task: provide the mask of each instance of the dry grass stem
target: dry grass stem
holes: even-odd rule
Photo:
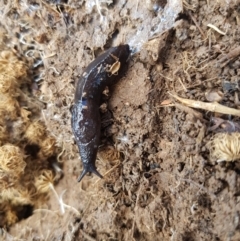
[[[220,104],[215,102],[213,103],[208,103],[200,101],[198,101],[182,98],[178,96],[175,94],[168,92],[170,95],[182,103],[188,106],[193,108],[202,109],[208,111],[231,115],[236,116],[240,116],[240,110],[239,110],[224,106]]]
[[[240,55],[240,46],[237,47],[233,49],[227,54],[225,55],[220,59],[219,60],[218,62],[221,63],[221,66],[219,67],[223,68],[225,66],[231,61],[236,58]]]
[[[222,31],[214,25],[212,24],[208,24],[207,26],[213,29],[217,32],[222,35],[226,35],[226,33]]]

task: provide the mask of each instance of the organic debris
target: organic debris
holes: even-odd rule
[[[80,240],[154,240],[158,241],[215,240],[240,240],[239,161],[217,164],[217,157],[212,158],[206,145],[214,134],[210,131],[212,126],[214,132],[239,132],[239,117],[220,114],[189,106],[171,97],[168,92],[174,93],[188,100],[197,100],[214,106],[215,102],[239,110],[239,81],[240,57],[238,49],[240,36],[239,2],[232,0],[207,1],[201,0],[163,0],[131,1],[119,1],[97,0],[90,1],[68,0],[18,0],[9,1],[0,1],[1,37],[0,50],[7,46],[17,54],[34,60],[29,71],[41,70],[34,77],[35,83],[24,90],[24,83],[21,88],[22,92],[18,93],[18,81],[4,86],[5,91],[12,89],[11,96],[4,101],[15,101],[12,111],[7,111],[2,103],[4,114],[10,121],[0,123],[0,144],[18,146],[19,139],[24,139],[26,146],[15,150],[26,163],[25,168],[20,161],[18,168],[18,175],[32,171],[32,175],[23,176],[24,183],[32,181],[32,189],[16,189],[15,177],[9,174],[0,175],[0,183],[14,194],[16,202],[23,200],[26,205],[12,212],[0,213],[0,221],[16,220],[20,213],[30,213],[37,192],[52,193],[48,201],[42,205],[34,204],[34,214],[12,226],[10,230],[0,230],[2,240],[36,240],[40,241],[51,240],[73,241]],[[133,53],[128,62],[129,68],[125,75],[112,90],[106,91],[108,105],[102,105],[101,109],[102,113],[113,112],[104,119],[101,139],[103,144],[99,149],[96,165],[98,170],[106,176],[102,179],[89,175],[80,184],[76,181],[82,167],[77,146],[72,135],[70,106],[73,102],[75,89],[78,79],[92,60],[102,52],[113,46],[128,43]],[[56,178],[55,172],[49,172],[53,157],[46,157],[55,153],[55,145],[62,147],[61,160],[64,164],[64,177],[57,187],[53,186]],[[29,121],[40,124],[45,123],[53,136],[53,140],[39,130],[35,134],[47,138],[40,142],[25,132],[32,133]],[[32,95],[25,96],[30,91],[36,95],[42,103],[31,101]],[[226,35],[223,35],[207,26],[210,22]],[[12,142],[6,143],[10,130]],[[166,39],[169,29],[173,29],[173,33]],[[44,121],[37,117],[41,111]],[[213,117],[221,118],[212,124]],[[111,146],[112,151],[104,148]],[[20,103],[20,99],[28,100]],[[6,190],[5,197],[10,194]]]
[[[228,132],[226,133],[235,132],[240,132],[240,123],[235,121],[225,120],[221,118],[216,117],[212,117],[211,120],[213,126],[209,127],[208,129],[209,131],[220,132]]]
[[[212,103],[208,103],[200,101],[197,101],[189,99],[182,98],[178,96],[175,94],[169,92],[169,94],[182,103],[190,107],[196,108],[218,113],[231,115],[236,116],[240,116],[240,110],[239,110],[224,106],[216,102]]]
[[[55,138],[49,135],[45,125],[36,115],[36,111],[33,107],[32,99],[29,103],[29,92],[27,87],[31,82],[27,74],[28,68],[27,64],[17,58],[15,54],[11,51],[3,51],[0,55],[0,93],[1,97],[0,102],[0,211],[0,227],[8,227],[20,220],[27,217],[32,214],[33,209],[41,205],[41,202],[45,200],[49,191],[48,183],[53,183],[55,175],[48,159],[56,156],[58,152]],[[38,102],[34,103],[37,107]],[[45,180],[42,176],[46,176]]]
[[[209,143],[209,148],[211,155],[212,158],[217,160],[217,162],[227,161],[227,162],[239,160],[240,158],[240,133],[238,132],[235,132],[231,133],[218,133],[214,135],[212,139]]]
[[[221,68],[225,66],[231,61],[238,57],[240,54],[240,46],[237,47],[229,51],[229,53],[224,55],[220,58],[218,62],[221,63],[221,67],[220,65]]]
[[[213,29],[217,32],[222,35],[226,35],[226,33],[222,31],[214,25],[212,24],[208,24],[207,26]]]
[[[208,90],[210,91],[206,91],[205,96],[207,100],[207,101],[212,102],[218,102],[222,101],[222,100],[224,96],[224,95],[221,91],[213,90]]]

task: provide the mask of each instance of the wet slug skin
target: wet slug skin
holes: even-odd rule
[[[71,109],[72,116],[71,121],[72,129],[79,151],[83,165],[83,170],[78,179],[79,183],[86,174],[86,173],[91,172],[102,178],[102,176],[96,169],[95,163],[96,161],[97,152],[100,140],[100,134],[101,124],[99,108],[101,101],[101,96],[106,86],[110,86],[116,84],[126,69],[127,60],[130,54],[129,45],[119,45],[119,46],[111,48],[99,56],[92,62],[87,67],[78,81],[76,88],[74,103]]]

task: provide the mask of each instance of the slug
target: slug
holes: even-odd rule
[[[95,165],[98,147],[100,142],[100,134],[101,124],[99,107],[101,103],[101,96],[106,86],[114,85],[120,78],[126,69],[127,64],[126,63],[130,53],[129,45],[119,45],[119,46],[111,48],[99,56],[92,62],[87,67],[78,81],[76,88],[74,103],[71,109],[72,116],[71,121],[72,129],[79,151],[83,165],[83,170],[81,174],[78,178],[79,183],[88,172],[93,173],[102,178],[102,175],[97,170]]]

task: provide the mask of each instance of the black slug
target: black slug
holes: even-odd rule
[[[96,161],[97,152],[100,140],[100,134],[101,124],[99,108],[101,103],[101,96],[106,86],[110,86],[116,83],[120,79],[121,75],[126,69],[126,62],[130,54],[129,45],[119,45],[119,46],[111,48],[99,56],[92,62],[88,66],[78,81],[76,88],[74,103],[71,109],[72,116],[71,121],[72,128],[79,151],[83,165],[83,170],[77,181],[80,182],[85,175],[89,172],[93,173],[102,178],[102,176],[96,169],[95,163]]]

